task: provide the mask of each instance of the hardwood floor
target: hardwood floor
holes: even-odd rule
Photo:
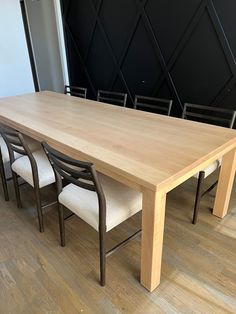
[[[100,287],[98,282],[99,268],[97,233],[82,221],[77,218],[73,217],[66,222],[66,248],[60,248],[59,243],[58,224],[56,206],[51,206],[44,215],[45,223],[45,234],[40,234],[37,229],[36,211],[34,208],[33,191],[27,184],[21,187],[22,192],[23,208],[17,210],[10,183],[11,201],[6,203],[0,194],[0,314],[41,313],[145,313],[236,313],[236,195],[233,195],[230,207],[230,213],[223,221],[211,215],[209,208],[213,206],[213,192],[202,200],[202,207],[197,225],[193,226],[191,220],[195,188],[193,178],[168,194],[164,241],[162,276],[161,285],[152,294],[145,290],[139,283],[140,257],[140,237],[131,242],[108,259],[107,266],[107,287]],[[140,216],[115,229],[108,236],[108,247],[121,240],[137,229],[140,224]],[[54,189],[44,190],[45,198],[54,199]]]

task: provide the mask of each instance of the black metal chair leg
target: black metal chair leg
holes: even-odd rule
[[[41,197],[40,190],[40,189],[36,187],[34,188],[35,194],[36,202],[38,218],[39,226],[39,230],[40,232],[44,232],[43,218],[42,209]]]
[[[61,246],[64,247],[65,245],[65,231],[64,214],[64,208],[62,204],[58,203],[58,210],[59,222],[60,234]]]
[[[8,191],[6,178],[4,166],[1,155],[0,156],[0,172],[2,183],[4,195],[5,201],[9,201],[9,196]]]
[[[16,197],[17,205],[18,208],[22,208],[22,205],[21,200],[19,187],[18,183],[18,179],[17,175],[13,170],[12,173],[13,180],[15,192]]]
[[[101,286],[105,286],[106,274],[106,253],[105,240],[106,234],[105,230],[100,230],[99,233],[99,240],[100,258],[100,284]]]
[[[199,210],[202,191],[203,182],[204,182],[205,173],[204,171],[200,171],[199,174],[197,188],[195,200],[194,211],[193,215],[192,224],[196,224],[197,222],[198,214]]]

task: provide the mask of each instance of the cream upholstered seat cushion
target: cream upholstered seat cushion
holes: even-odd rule
[[[204,171],[205,173],[205,179],[208,176],[221,166],[222,160],[222,158],[221,158],[217,160],[201,171]],[[198,179],[199,175],[199,173],[198,173],[194,175],[195,176],[193,177]]]
[[[43,149],[38,150],[32,153],[35,159],[37,165],[39,178],[39,187],[41,188],[55,182],[55,177],[54,172],[50,163]],[[28,156],[24,156],[15,160],[12,165],[12,170],[15,172],[27,182],[32,186],[34,186],[33,182],[33,178],[31,165]]]
[[[0,136],[0,145],[2,157],[2,160],[4,164],[8,162],[10,160],[7,146],[2,136]],[[24,137],[31,151],[33,152],[42,148],[41,143],[29,137],[24,135]],[[23,156],[15,152],[15,157],[16,159]]]
[[[99,174],[99,178],[106,198],[106,220],[107,232],[141,210],[142,206],[142,194],[104,175]],[[79,187],[73,184],[68,184],[59,195],[58,199],[60,203],[69,209],[83,220],[93,227],[94,229],[98,231],[99,225],[99,214],[97,193]]]

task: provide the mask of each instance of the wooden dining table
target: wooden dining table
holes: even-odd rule
[[[219,158],[223,156],[213,211],[213,215],[223,218],[227,213],[235,173],[236,161],[236,131],[221,127],[135,110],[52,92],[45,92],[36,93],[0,99],[0,122],[21,132],[39,141],[46,141],[56,149],[72,157],[94,163],[97,170],[128,186],[141,192],[143,197],[142,204],[141,270],[140,275],[141,284],[151,292],[160,284],[166,199],[167,193]]]

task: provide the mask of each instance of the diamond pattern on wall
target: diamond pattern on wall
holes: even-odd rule
[[[127,54],[122,67],[122,71],[129,84],[129,87],[133,95],[134,93],[139,94],[139,95],[152,93],[153,89],[155,88],[156,80],[159,80],[162,74],[163,73],[158,59],[156,56],[155,49],[149,43],[147,32],[143,24],[142,20],[140,20],[137,27],[135,32]],[[149,62],[145,62],[148,58]]]
[[[207,105],[232,106],[225,101],[230,99],[230,103],[236,102],[235,96],[236,70],[235,58],[236,48],[235,25],[236,0],[227,0],[227,7],[222,0],[121,0],[117,1],[103,0],[61,0],[70,79],[71,84],[88,87],[90,97],[95,99],[97,90],[104,89],[128,92],[129,98],[128,106],[133,106],[134,94],[172,98],[174,102],[172,114],[180,116],[184,101],[201,103]]]
[[[230,46],[234,55],[235,61],[236,59],[236,46],[235,33],[236,27],[235,8],[235,0],[227,0],[227,2],[220,0],[214,0],[214,5],[219,17],[222,24],[223,28],[230,43]]]
[[[128,37],[128,33],[134,21],[136,14],[136,7],[134,1],[120,0],[118,1],[103,1],[100,13],[100,19],[109,40],[113,49],[115,55],[118,60],[122,53],[123,49]],[[126,7],[125,11],[123,8]]]
[[[206,10],[205,11],[191,37],[186,45],[183,49],[180,56],[177,60],[171,72],[173,79],[175,82],[181,98],[184,102],[205,103],[210,103],[215,95],[215,91],[219,91],[226,81],[227,82],[231,77],[231,72],[220,43],[215,32],[213,25]],[[217,65],[216,67],[215,60],[217,60]],[[209,60],[206,64],[205,60]],[[185,68],[185,72],[181,70]]]
[[[87,64],[88,71],[91,75],[92,78],[93,76],[93,81],[95,86],[100,86],[100,89],[108,89],[109,87],[109,83],[112,78],[114,70],[114,63],[112,58],[110,54],[109,53],[106,43],[98,28],[96,28],[93,39],[88,56],[86,66]],[[103,65],[105,64],[106,66]]]
[[[168,61],[170,57],[173,53],[180,39],[184,33],[195,13],[200,4],[201,0],[183,0],[179,1],[167,0],[149,0],[146,5],[145,9],[152,25],[156,36],[158,39],[164,55],[166,61]],[[168,34],[168,41],[166,35],[166,34]]]
[[[88,33],[89,35],[92,31],[93,27],[93,12],[87,0],[82,0],[78,1],[70,1],[69,4],[67,16],[67,24],[71,31],[72,31],[74,39],[78,45],[80,49],[80,53],[84,56],[86,55],[86,51],[88,47],[89,43],[89,38]],[[80,18],[77,17],[79,16]]]

